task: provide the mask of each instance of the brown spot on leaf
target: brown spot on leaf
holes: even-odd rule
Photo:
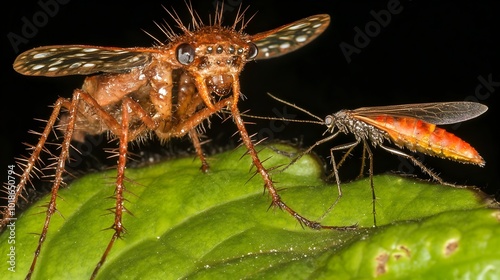
[[[411,257],[411,254],[410,249],[403,245],[400,245],[399,248],[400,250],[404,251],[404,252],[407,257]]]
[[[411,256],[410,249],[407,247],[403,245],[399,245],[401,246],[398,246],[399,251],[395,253],[392,254],[392,255],[396,261],[404,257],[410,258]]]
[[[449,256],[454,253],[457,249],[459,245],[458,242],[458,240],[454,239],[452,239],[448,241],[445,246],[445,253],[444,251],[445,256]]]
[[[387,262],[389,259],[389,254],[385,253],[380,253],[375,259],[377,263],[376,270],[376,276],[379,276],[385,274],[387,271]]]

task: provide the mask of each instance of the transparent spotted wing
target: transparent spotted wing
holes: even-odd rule
[[[296,50],[309,43],[322,33],[323,33],[330,23],[330,16],[326,14],[320,14],[311,16],[272,30],[256,34],[252,36],[252,40],[257,46],[259,50],[256,60],[272,58],[280,56]]]
[[[128,48],[106,47],[83,45],[56,45],[54,46],[46,46],[28,50],[17,57],[13,66],[16,71],[24,75],[41,76],[87,75],[100,72],[115,73],[121,73],[136,67],[143,65],[149,61],[151,52],[156,49],[150,48]]]
[[[26,51],[17,57],[13,65],[15,70],[21,74],[35,76],[46,76],[87,75],[97,73],[123,73],[133,68],[145,65],[149,60],[152,52],[162,52],[157,48],[131,48],[105,47],[85,45],[55,45],[41,47]],[[280,56],[293,51],[309,43],[322,33],[329,26],[330,18],[328,14],[320,14],[305,18],[278,28],[251,36],[251,41],[255,43],[259,50],[255,60],[266,59]]]

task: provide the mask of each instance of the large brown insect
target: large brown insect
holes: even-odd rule
[[[53,105],[54,109],[29,157],[19,162],[21,171],[16,190],[8,190],[9,201],[17,204],[31,178],[41,165],[40,157],[54,128],[61,130],[64,134],[58,155],[50,169],[54,170],[51,192],[51,198],[47,208],[45,221],[27,278],[31,277],[47,233],[52,216],[57,210],[58,189],[64,184],[63,179],[72,141],[83,141],[85,136],[106,133],[118,140],[115,192],[114,221],[111,227],[114,232],[91,277],[94,278],[106,259],[114,243],[125,232],[121,217],[126,211],[124,193],[126,186],[125,172],[129,142],[148,139],[153,134],[163,141],[188,135],[200,159],[203,171],[207,171],[209,167],[202,150],[198,127],[211,116],[226,108],[230,113],[257,170],[261,174],[267,190],[272,198],[272,205],[288,212],[302,224],[317,229],[324,226],[307,219],[295,212],[282,201],[267,170],[260,161],[251,138],[247,132],[238,107],[238,102],[241,96],[239,76],[245,64],[249,61],[276,57],[298,49],[310,42],[325,30],[331,18],[325,14],[315,15],[269,31],[251,35],[242,32],[247,23],[244,18],[245,11],[238,13],[232,26],[222,27],[222,9],[216,8],[214,20],[205,26],[190,4],[188,7],[192,19],[190,27],[186,27],[175,12],[168,12],[180,29],[181,34],[176,34],[169,25],[159,27],[168,38],[167,44],[157,40],[157,45],[152,47],[123,48],[82,45],[58,45],[35,48],[19,55],[14,63],[14,69],[24,75],[53,77],[71,75],[87,75],[81,88],[74,90],[72,98],[59,98]],[[7,208],[3,211],[2,228],[12,219],[12,209]]]

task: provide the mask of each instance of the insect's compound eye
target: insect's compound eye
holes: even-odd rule
[[[324,122],[327,127],[330,128],[333,126],[334,120],[333,116],[331,115],[327,115],[325,118]]]
[[[195,55],[195,51],[194,47],[189,44],[185,43],[178,45],[176,52],[178,62],[183,65],[187,65],[191,64],[194,60]]]
[[[247,55],[247,59],[250,60],[255,58],[256,57],[258,53],[258,49],[257,45],[253,43],[249,43],[249,47]]]

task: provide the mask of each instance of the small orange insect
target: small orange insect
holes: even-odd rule
[[[72,98],[60,98],[55,102],[53,111],[37,144],[31,147],[31,155],[17,164],[22,169],[16,190],[8,193],[10,201],[16,204],[37,171],[43,170],[40,157],[54,128],[64,132],[59,155],[54,157],[55,161],[44,170],[54,169],[50,201],[46,213],[46,217],[27,279],[31,277],[48,231],[52,215],[57,211],[58,189],[64,184],[63,179],[72,141],[83,141],[85,136],[105,133],[118,140],[117,161],[117,173],[114,196],[115,200],[113,228],[114,232],[91,277],[94,278],[106,259],[114,243],[123,233],[122,214],[126,212],[124,195],[126,180],[125,173],[129,142],[143,141],[154,135],[164,142],[172,138],[189,136],[202,163],[202,170],[206,171],[209,167],[201,147],[199,126],[224,108],[228,109],[257,170],[261,175],[272,198],[272,205],[287,211],[301,223],[313,228],[321,228],[320,224],[306,219],[287,206],[280,198],[267,169],[263,165],[259,158],[253,142],[246,129],[237,105],[241,95],[239,75],[248,61],[277,57],[297,49],[309,43],[324,31],[329,24],[331,18],[325,14],[311,16],[266,32],[250,35],[242,32],[248,23],[244,18],[244,13],[239,10],[233,25],[228,27],[222,26],[222,9],[218,7],[211,25],[204,25],[189,3],[188,8],[192,18],[190,27],[186,26],[175,12],[168,12],[180,29],[181,34],[176,34],[170,26],[158,26],[168,38],[168,42],[164,43],[156,39],[157,45],[153,47],[122,48],[81,45],[58,45],[35,48],[19,55],[14,63],[14,69],[24,75],[53,77],[71,75],[87,75],[81,88],[74,91]],[[0,227],[5,227],[12,217],[12,210],[5,208]]]
[[[362,175],[365,161],[365,152],[368,153],[369,163],[369,173],[371,184],[373,201],[375,201],[375,194],[373,182],[373,155],[368,143],[409,160],[438,183],[455,187],[459,186],[445,182],[434,172],[414,157],[397,148],[405,148],[413,152],[420,152],[424,154],[440,158],[453,160],[458,162],[477,165],[483,167],[486,162],[472,146],[460,138],[435,125],[453,124],[475,118],[486,112],[488,107],[480,103],[464,101],[408,104],[371,107],[364,107],[352,110],[341,110],[322,119],[299,107],[269,94],[273,99],[300,110],[319,120],[319,121],[309,121],[285,120],[293,122],[305,122],[321,124],[326,126],[327,130],[331,135],[318,141],[293,159],[283,170],[311,151],[317,146],[334,139],[341,133],[354,135],[356,141],[336,146],[330,149],[330,153],[333,169],[331,176],[335,176],[339,194],[336,200],[330,208],[330,210],[336,205],[342,195],[338,170],[352,150],[361,143],[363,144]],[[342,150],[348,150],[337,165],[333,153]],[[385,146],[384,141],[393,142],[397,147]],[[375,203],[373,203],[374,225],[376,225],[375,210]]]

